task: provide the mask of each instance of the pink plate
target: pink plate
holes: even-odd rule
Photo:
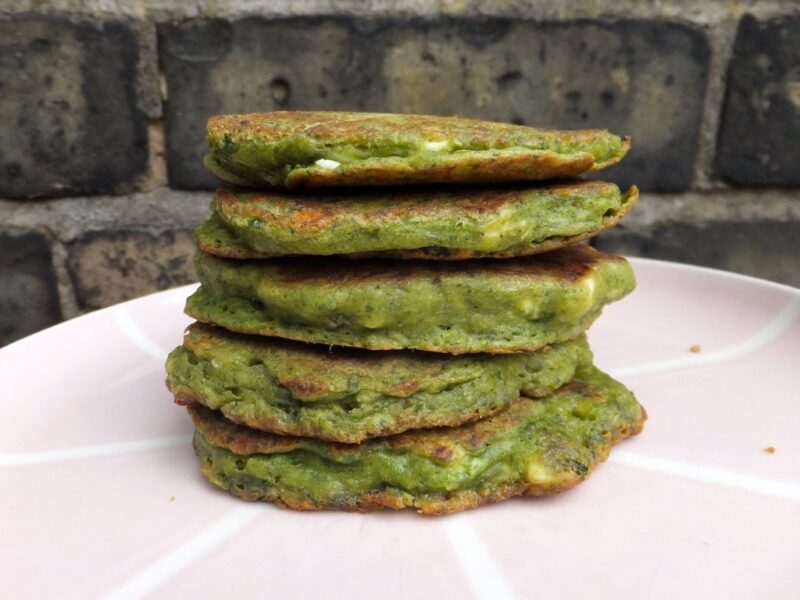
[[[608,308],[590,333],[598,365],[630,385],[651,415],[643,434],[620,445],[588,481],[564,495],[545,499],[519,499],[450,517],[424,518],[411,513],[350,514],[290,512],[267,505],[244,503],[210,487],[199,475],[190,445],[191,424],[185,412],[174,405],[164,386],[163,360],[190,321],[180,311],[191,286],[153,295],[69,321],[0,350],[0,598],[272,597],[379,598],[798,598],[800,578],[800,290],[737,275],[655,261],[633,260],[640,286],[632,296]]]

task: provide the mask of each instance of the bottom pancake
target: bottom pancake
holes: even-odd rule
[[[306,438],[280,436],[249,429],[230,422],[218,413],[196,404],[188,407],[196,426],[194,445],[203,474],[215,485],[247,500],[266,500],[284,507],[302,510],[327,509],[361,511],[413,508],[424,514],[447,514],[520,495],[543,496],[568,490],[588,477],[596,465],[606,458],[613,444],[640,431],[647,415],[628,388],[591,366],[580,371],[574,380],[551,395],[540,399],[521,398],[505,410],[487,419],[459,427],[424,430],[371,440],[359,445],[332,443]]]

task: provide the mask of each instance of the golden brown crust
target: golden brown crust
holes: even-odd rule
[[[527,181],[571,177],[609,166],[621,160],[630,145],[630,138],[624,138],[620,155],[598,163],[590,152],[577,151],[571,154],[561,154],[548,150],[534,150],[536,143],[569,142],[588,145],[599,135],[607,135],[606,130],[581,130],[557,131],[489,121],[425,115],[358,113],[313,111],[279,111],[270,113],[237,114],[212,116],[207,122],[207,136],[213,143],[226,138],[279,140],[299,135],[325,144],[345,144],[368,147],[378,139],[386,141],[405,139],[436,141],[457,140],[471,153],[442,153],[430,164],[408,165],[394,157],[373,157],[329,169],[315,165],[290,170],[283,183],[288,188],[309,187],[421,184],[431,182],[446,183]],[[242,185],[259,183],[239,176],[212,160],[206,164],[216,175],[229,182]],[[534,146],[516,151],[510,149],[527,144]]]
[[[550,238],[537,244],[505,251],[487,252],[459,249],[448,249],[445,253],[439,249],[423,248],[410,250],[365,252],[336,255],[344,258],[355,259],[385,258],[448,261],[490,258],[509,258],[541,254],[580,243],[616,226],[634,207],[639,197],[639,189],[633,185],[628,193],[627,201],[613,216],[606,218],[599,228],[575,236]],[[347,205],[337,206],[316,197],[302,200],[308,206],[280,223],[281,227],[296,230],[304,230],[308,233],[325,230],[347,209]],[[496,210],[512,200],[516,190],[476,190],[468,202],[459,204],[459,210],[468,215]],[[255,202],[243,209],[234,189],[220,189],[216,194],[223,216],[235,206],[238,213],[260,220],[278,222],[275,217],[256,207]],[[197,243],[201,251],[224,258],[239,259],[261,259],[292,255],[279,255],[261,252],[241,246],[235,248],[215,245],[198,238]],[[381,214],[381,219],[402,219],[411,217],[421,212],[418,205],[414,203],[415,193],[406,191],[397,194],[397,202]],[[561,184],[555,187],[559,193],[567,195],[606,185],[605,182],[586,181],[579,183]],[[264,197],[279,205],[283,201],[289,201],[284,193],[263,192],[255,195]],[[435,216],[440,213],[444,216],[452,212],[452,206],[440,205],[425,211]]]
[[[283,285],[304,284],[315,282],[322,284],[334,282],[342,285],[375,284],[382,282],[394,283],[463,274],[468,270],[471,277],[492,276],[507,280],[519,279],[528,281],[544,277],[551,277],[570,283],[583,279],[600,263],[626,261],[621,256],[597,250],[587,245],[581,244],[536,256],[520,257],[515,260],[490,260],[465,263],[422,261],[416,263],[378,260],[353,263],[334,259],[326,260],[322,258],[299,258],[283,261],[275,270],[275,279]],[[324,265],[324,273],[320,272],[320,265]]]
[[[378,189],[364,190],[296,192],[281,190],[256,190],[233,188],[219,188],[215,194],[218,210],[225,221],[235,216],[267,223],[278,229],[288,229],[303,234],[313,234],[330,228],[339,220],[350,217],[360,202],[373,201],[382,208],[369,216],[369,222],[386,223],[421,216],[436,218],[468,216],[494,212],[513,205],[530,195],[546,193],[565,199],[581,196],[592,197],[618,190],[617,186],[605,181],[579,179],[541,185],[529,184],[518,185],[418,188],[401,188],[396,190]]]
[[[456,454],[455,449],[461,447],[476,449],[481,447],[495,434],[510,427],[533,409],[530,398],[519,398],[505,410],[491,417],[457,427],[444,429],[434,428],[406,432],[383,439],[396,449],[405,449],[443,464],[452,462]],[[303,447],[305,439],[298,437],[289,437],[239,426],[226,419],[215,417],[215,412],[203,406],[190,402],[187,408],[196,425],[211,444],[226,448],[238,455],[271,454],[291,451]],[[572,381],[559,390],[559,394],[576,393],[588,398],[595,397],[601,401],[595,389],[579,381]],[[642,418],[612,441],[613,444],[620,439],[640,432],[646,419],[646,412],[642,408]],[[355,452],[359,447],[344,443],[330,442],[331,447],[342,452]]]
[[[299,134],[330,142],[340,142],[345,140],[349,143],[367,145],[374,141],[376,133],[389,137],[411,136],[433,140],[445,140],[453,136],[472,146],[512,146],[519,135],[534,131],[529,127],[505,123],[449,116],[325,111],[276,111],[268,113],[231,114],[210,116],[207,123],[207,135],[213,139],[221,139],[227,135],[277,139]],[[605,130],[594,129],[561,131],[540,129],[541,134],[559,138],[590,141]]]
[[[288,426],[282,420],[266,415],[259,415],[257,425],[237,415],[225,415],[228,420],[242,426],[254,428],[254,431],[265,432],[287,436],[312,436],[321,440],[351,444],[359,444],[376,437],[395,436],[403,432],[424,428],[455,427],[471,423],[497,414],[505,406],[499,405],[479,408],[470,413],[456,414],[422,418],[410,413],[403,413],[395,417],[391,424],[387,424],[379,431],[367,431],[358,433],[337,432],[335,438],[317,430],[312,431],[298,425]],[[175,403],[186,407],[197,405],[211,408],[210,403],[201,395],[186,388],[177,388],[173,390]]]

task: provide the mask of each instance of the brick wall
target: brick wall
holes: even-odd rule
[[[34,0],[0,5],[0,345],[53,323],[119,301],[191,281],[192,228],[204,218],[214,179],[202,169],[204,121],[209,114],[238,111],[316,108],[453,114],[559,127],[605,127],[634,137],[634,150],[608,177],[621,183],[638,183],[644,192],[640,205],[623,225],[597,239],[597,246],[626,253],[710,265],[800,286],[800,5],[795,2],[588,1],[500,0],[401,1],[315,0],[256,2],[116,2],[61,0],[45,4]]]

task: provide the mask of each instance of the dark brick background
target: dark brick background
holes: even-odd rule
[[[135,178],[145,172],[147,157],[147,131],[144,116],[136,107],[135,77],[138,46],[129,25],[120,21],[70,20],[52,17],[0,18],[0,114],[4,123],[0,128],[0,198],[46,197],[113,192],[119,186],[131,186]]]
[[[719,175],[732,183],[749,185],[800,185],[800,15],[763,22],[747,15],[741,20],[737,33],[723,112],[716,165]]]
[[[503,19],[363,20],[305,18],[278,20],[251,18],[238,21],[201,20],[161,26],[159,32],[161,64],[167,83],[167,151],[170,184],[181,188],[211,188],[217,181],[202,168],[204,122],[215,113],[286,109],[343,109],[450,114],[544,126],[576,128],[602,127],[635,137],[632,153],[609,175],[625,185],[636,183],[646,190],[684,190],[691,186],[710,51],[705,34],[699,29],[675,23],[634,20],[544,23]]]
[[[0,231],[0,346],[6,344],[61,320],[55,274],[52,265],[50,248],[47,239],[42,234],[33,232]]]

